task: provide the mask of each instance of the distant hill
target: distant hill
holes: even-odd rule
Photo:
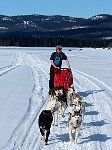
[[[11,36],[15,35],[20,36],[18,35],[37,36],[57,36],[61,35],[68,36],[82,37],[101,38],[105,38],[112,37],[112,15],[106,14],[100,14],[87,19],[82,18],[78,18],[67,16],[55,15],[55,16],[35,15],[30,15],[12,16],[8,16],[0,15],[0,36]]]

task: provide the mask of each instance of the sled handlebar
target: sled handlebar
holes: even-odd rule
[[[67,70],[71,72],[71,70],[67,68],[61,68],[61,70]]]
[[[67,68],[61,68],[59,69],[55,69],[55,73],[58,72],[60,72],[62,70],[67,70],[70,74],[71,72],[71,70]]]

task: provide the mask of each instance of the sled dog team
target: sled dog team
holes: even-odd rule
[[[72,84],[68,89],[66,93],[63,88],[58,87],[54,87],[51,92],[50,99],[45,109],[45,110],[42,111],[39,116],[39,120],[38,120],[40,132],[42,136],[42,141],[44,141],[47,146],[48,142],[48,139],[50,132],[51,125],[56,126],[58,126],[58,118],[61,113],[62,117],[66,116],[65,115],[65,112],[67,107],[71,108],[71,112],[69,112],[68,117],[68,124],[69,138],[72,143],[77,143],[78,135],[78,134],[80,130],[81,125],[83,121],[84,117],[86,103],[83,98],[84,97],[78,96],[80,95],[75,94],[74,86]],[[73,129],[75,133],[75,139],[73,138],[72,133]]]

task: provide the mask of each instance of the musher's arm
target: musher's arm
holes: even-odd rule
[[[65,61],[68,67],[68,69],[72,70],[71,69],[70,64],[67,58]]]
[[[54,60],[50,60],[51,65],[55,68],[60,69],[59,67],[55,66],[54,62],[52,61]]]

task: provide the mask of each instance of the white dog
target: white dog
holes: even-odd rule
[[[73,113],[75,111],[80,111],[81,116],[82,114],[82,119],[84,119],[85,109],[86,104],[88,104],[82,99],[84,98],[77,95],[73,98],[73,105],[72,103],[73,107],[72,109]]]
[[[74,114],[73,116],[70,112],[69,115],[69,119],[68,117],[69,125],[69,137],[71,142],[73,143],[77,143],[78,136],[80,129],[82,121],[82,115],[80,115],[80,112],[74,112]],[[73,138],[72,133],[73,130],[75,130],[75,139]]]
[[[64,117],[64,114],[67,107],[67,99],[66,94],[63,88],[57,87],[56,87],[52,90],[51,95],[51,100],[54,99],[56,99],[56,97],[59,103],[59,110],[61,113],[62,117]]]
[[[61,103],[61,99],[59,102],[59,96],[58,98],[57,93],[53,92],[51,95],[50,100],[47,105],[46,109],[50,110],[49,109],[53,112],[53,123],[52,124],[56,126],[58,126],[58,118],[60,112],[63,117],[64,115],[65,110],[66,106],[66,103],[62,101]],[[61,95],[60,99],[63,98]]]
[[[59,108],[60,106],[58,101],[56,100],[58,99],[53,99],[49,101],[46,107],[46,110],[51,110],[51,111],[53,115],[53,120],[52,125],[58,126],[58,118]]]
[[[75,97],[75,92],[74,85],[72,85],[68,88],[67,95],[67,100],[69,105],[72,106],[72,102],[74,95]]]

